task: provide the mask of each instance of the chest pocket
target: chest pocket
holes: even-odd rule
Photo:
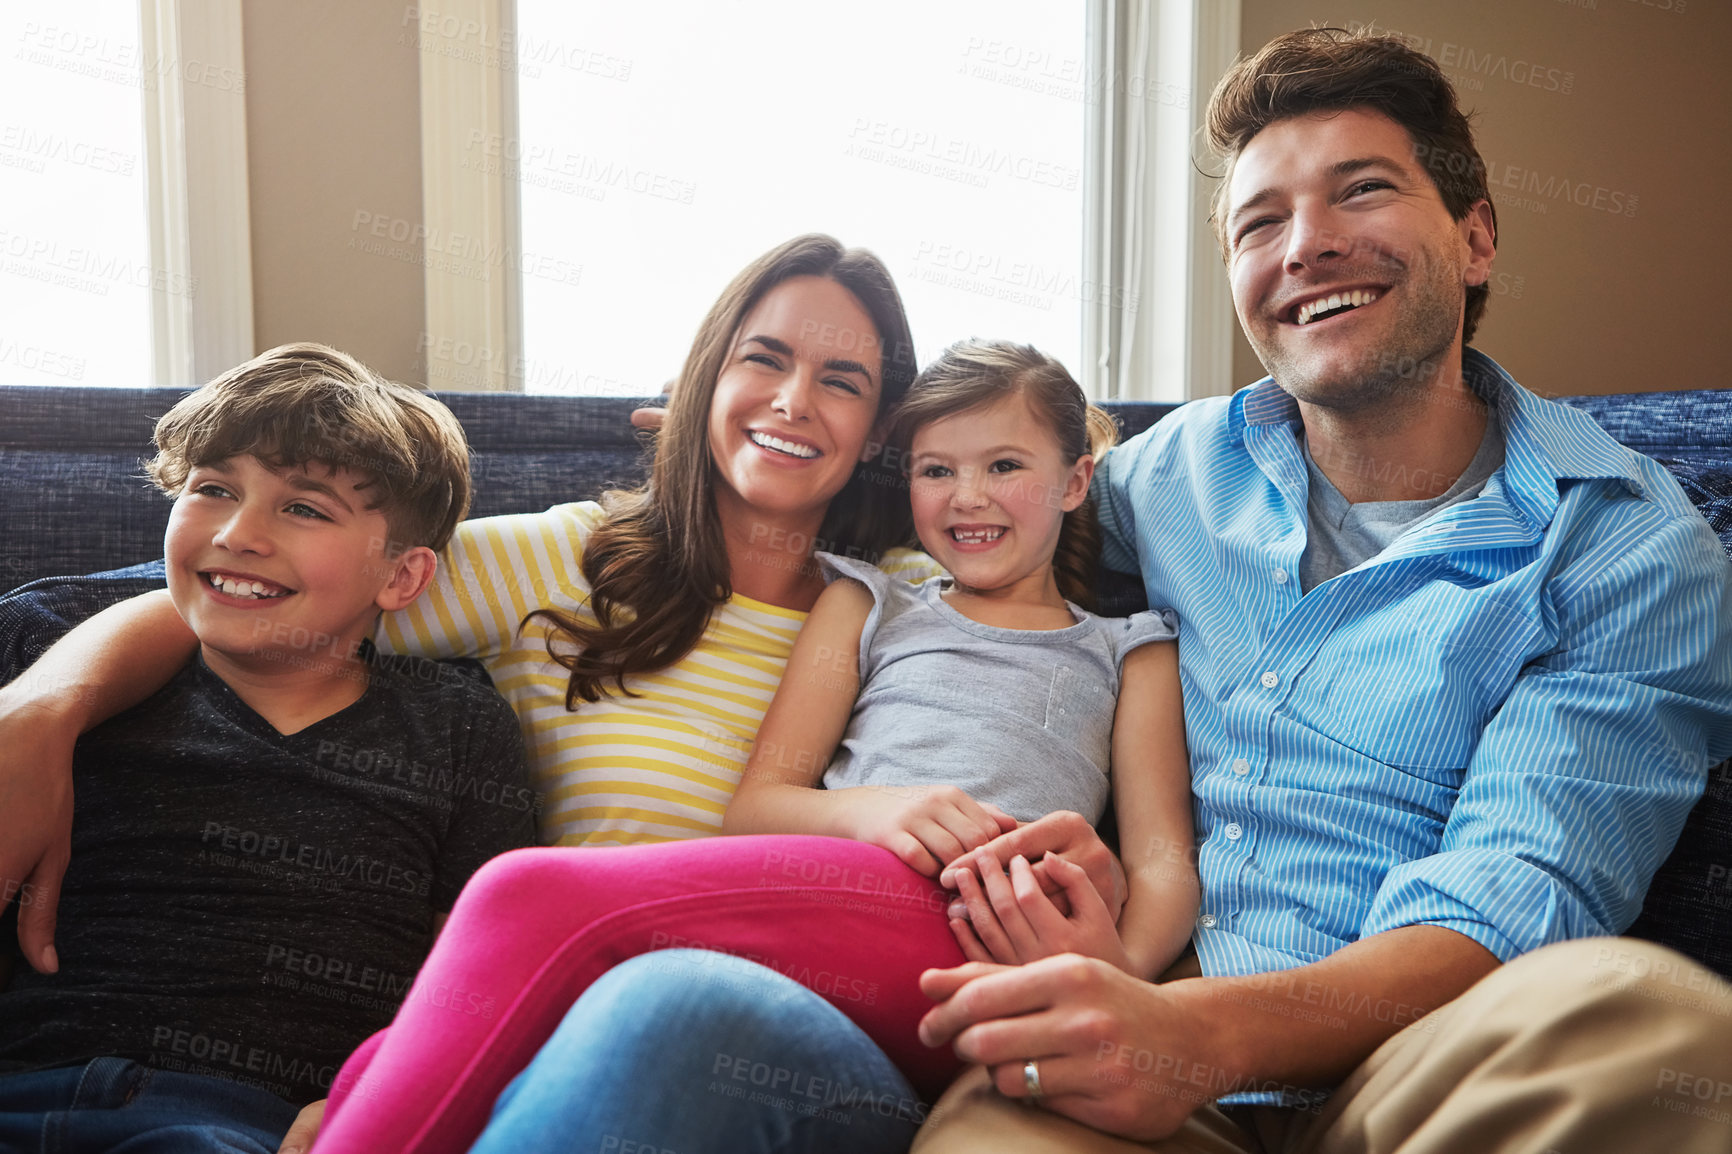
[[[1096,679],[1069,665],[1061,664],[1053,669],[1049,690],[1044,727],[1049,730],[1073,734],[1090,720],[1105,713],[1110,716],[1112,704],[1105,689]]]
[[[1540,630],[1528,617],[1493,600],[1472,597],[1469,591],[1444,587],[1403,606],[1402,612],[1375,615],[1332,636],[1314,662],[1308,680],[1325,679],[1327,688],[1318,715],[1307,719],[1329,738],[1382,763],[1412,771],[1441,784],[1458,785],[1485,728],[1507,696],[1538,643]]]

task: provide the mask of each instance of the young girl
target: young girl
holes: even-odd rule
[[[391,1029],[352,1058],[336,1081],[320,1151],[464,1149],[504,1084],[531,1058],[575,996],[614,964],[648,950],[694,945],[761,960],[824,995],[884,1048],[923,1093],[934,1093],[956,1073],[955,1057],[919,1046],[914,1027],[926,1007],[915,982],[922,969],[974,959],[1016,963],[1068,950],[1093,954],[1148,978],[1182,950],[1198,905],[1176,658],[1168,614],[1101,620],[1066,602],[1088,599],[1093,557],[1086,495],[1093,465],[1089,436],[1112,428],[1057,363],[1029,348],[970,342],[950,349],[913,386],[890,436],[908,466],[915,525],[924,545],[952,574],[909,590],[856,560],[824,558],[829,584],[801,632],[724,825],[727,832],[832,835],[735,838],[586,852],[532,849],[497,859],[472,880]],[[1117,923],[1082,869],[1057,856],[1000,870],[967,853],[1051,809],[1072,809],[1098,821],[1112,791],[1130,894]],[[968,919],[944,917],[955,898],[932,880],[943,867],[964,864],[956,879]],[[1058,903],[1043,893],[1040,874],[1063,895]]]
[[[862,562],[819,554],[830,583],[804,626],[723,824],[725,833],[812,833],[872,842],[929,878],[979,843],[1044,813],[1071,809],[1097,824],[1108,802],[1110,766],[1131,894],[1116,929],[1098,900],[1073,911],[1071,923],[1029,927],[1008,893],[1029,891],[1029,863],[1012,859],[1009,889],[1000,871],[984,870],[985,883],[1011,925],[987,917],[973,933],[965,920],[954,926],[969,957],[1016,963],[1058,952],[1086,952],[1147,978],[1164,969],[1187,940],[1195,897],[1186,871],[1141,868],[1185,860],[1190,844],[1190,789],[1181,727],[1175,649],[1146,643],[1175,637],[1169,613],[1106,621],[1073,606],[1092,603],[1097,536],[1087,493],[1096,455],[1111,445],[1115,430],[1107,414],[1089,405],[1062,365],[1032,348],[978,341],[954,345],[922,373],[894,418],[889,441],[904,453],[915,526],[923,546],[950,574],[913,588]],[[1047,865],[1067,893],[1084,882],[1079,868],[1053,856]],[[964,898],[983,906],[973,873],[956,874]],[[1029,928],[1048,931],[1032,949]]]

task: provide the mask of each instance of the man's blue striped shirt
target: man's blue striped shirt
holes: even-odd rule
[[[1268,378],[1234,395],[1190,403],[1105,457],[1095,481],[1109,567],[1142,574],[1151,605],[1176,608],[1203,889],[1196,944],[1207,975],[1255,973],[1311,963],[1360,938],[1410,923],[1448,926],[1505,960],[1556,940],[1622,931],[1635,919],[1651,876],[1671,848],[1714,760],[1732,752],[1732,567],[1710,529],[1662,466],[1617,444],[1583,413],[1537,398],[1472,349],[1463,358],[1469,382],[1499,409],[1507,437],[1505,461],[1478,498],[1438,511],[1370,560],[1302,595],[1298,575],[1306,540],[1307,481],[1297,404]],[[1402,463],[1365,461],[1366,468],[1395,471]]]

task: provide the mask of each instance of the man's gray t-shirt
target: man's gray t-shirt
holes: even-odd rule
[[[1349,503],[1311,456],[1309,441],[1301,438],[1309,479],[1307,509],[1308,538],[1299,569],[1303,593],[1381,553],[1406,531],[1443,509],[1478,496],[1491,476],[1504,464],[1504,436],[1496,405],[1488,405],[1485,431],[1475,456],[1452,486],[1440,496],[1424,500]]]
[[[941,599],[947,578],[936,577],[914,588],[863,562],[818,553],[827,580],[850,576],[870,589],[875,603],[862,631],[858,666],[860,689],[849,725],[824,777],[824,787],[953,785],[1025,822],[1058,810],[1071,810],[1097,823],[1108,801],[1111,736],[1124,655],[1147,642],[1177,639],[1177,620],[1171,610],[1139,613],[1124,619],[1101,618],[1071,605],[1076,624],[1058,630],[1017,630],[984,625],[963,615]]]

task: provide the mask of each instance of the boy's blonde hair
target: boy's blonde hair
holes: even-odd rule
[[[384,512],[395,549],[422,545],[441,549],[468,510],[471,492],[467,443],[460,424],[446,406],[409,386],[387,380],[346,354],[316,342],[280,345],[224,373],[181,400],[159,420],[153,434],[158,454],[144,466],[162,491],[178,496],[191,469],[248,454],[273,467],[296,467],[314,462],[364,475],[368,509]]]

